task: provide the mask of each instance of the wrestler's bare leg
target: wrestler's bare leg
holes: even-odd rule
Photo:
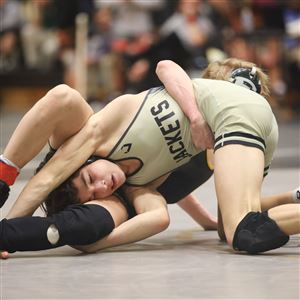
[[[261,200],[261,207],[262,211],[265,211],[278,206],[286,204],[291,204],[300,203],[300,201],[296,200],[297,196],[296,192],[300,189],[298,187],[298,189],[291,191],[269,196],[263,197]],[[219,237],[221,240],[226,241],[226,237],[224,231],[222,217],[219,207],[218,208],[218,233]],[[293,209],[298,209],[297,206],[293,206]],[[281,207],[280,210],[282,209]]]
[[[231,245],[233,240],[234,234],[237,226],[247,213],[251,211],[261,211],[260,198],[261,185],[263,180],[264,160],[264,156],[262,151],[256,148],[241,146],[243,145],[227,145],[215,151],[215,183],[219,207],[221,212],[224,226],[224,230],[227,238],[227,242]]]
[[[237,145],[228,145],[217,150],[215,154],[215,181],[218,200],[223,221],[224,229],[228,244],[232,245],[234,234],[237,226],[247,213],[251,211],[257,212],[261,211],[260,190],[261,192],[262,177],[264,165],[264,159],[263,154],[259,149]],[[300,205],[295,203],[277,206],[268,210],[269,217],[274,220],[282,231],[288,235],[295,234],[300,232]]]
[[[290,192],[286,192],[274,195],[267,196],[262,198],[261,201],[262,210],[264,211],[277,206],[286,204],[290,204],[295,203],[295,201],[293,195],[293,191],[288,191]]]
[[[299,203],[296,203],[292,204],[288,204],[282,205],[272,208],[268,210],[269,217],[274,220],[275,220],[280,229],[287,235],[291,235],[300,233],[300,205]]]
[[[60,85],[52,89],[29,110],[22,119],[15,130],[4,151],[3,155],[20,168],[21,168],[38,154],[49,140],[51,145],[55,148],[59,147],[63,142],[81,129],[87,120],[93,113],[91,108],[81,96],[78,92],[65,85]]]

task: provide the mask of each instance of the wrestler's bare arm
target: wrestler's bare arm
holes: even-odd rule
[[[40,172],[31,179],[25,187],[12,208],[7,217],[11,218],[28,215],[31,215],[35,210],[43,201],[48,194],[77,170],[90,156],[94,154],[102,156],[106,156],[119,137],[123,132],[128,123],[133,116],[139,104],[137,101],[127,101],[136,98],[131,95],[124,95],[117,98],[99,112],[91,116],[81,130],[70,138],[63,144]],[[143,93],[138,98],[143,98]],[[124,107],[124,102],[127,105]]]
[[[218,224],[217,218],[212,215],[199,201],[193,194],[190,194],[178,202],[177,203],[179,207],[180,207],[192,218],[201,226],[202,226],[204,230],[217,230]]]
[[[213,148],[214,142],[214,138],[212,133],[208,125],[204,119],[197,105],[195,97],[191,80],[185,71],[178,65],[172,61],[168,60],[163,60],[165,61],[161,61],[157,64],[156,73],[158,77],[165,87],[168,92],[174,99],[178,103],[182,110],[189,120],[190,124],[191,132],[194,144],[198,149],[203,150],[209,148]]]
[[[49,161],[42,170],[31,179],[26,185],[8,214],[7,218],[13,218],[28,215],[32,215],[33,213],[43,201],[48,194],[72,174],[94,153],[97,147],[97,143],[94,132],[95,128],[93,117],[91,117],[83,128],[79,132],[64,143],[53,157]]]
[[[86,252],[95,252],[107,248],[130,243],[142,240],[161,232],[167,228],[169,224],[169,217],[165,200],[159,193],[147,188],[141,188],[133,189],[127,193],[132,202],[137,214],[136,216],[123,223],[112,231],[109,235],[93,244],[86,246],[76,246],[77,249]]]

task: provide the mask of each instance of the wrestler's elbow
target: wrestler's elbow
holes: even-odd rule
[[[65,84],[60,84],[50,90],[47,94],[44,100],[46,103],[49,110],[49,104],[51,108],[51,109],[56,111],[60,111],[61,110],[63,112],[67,110],[67,111],[71,111],[75,108],[73,107],[78,107],[78,103],[82,102],[83,100],[81,96],[77,91]],[[43,104],[44,102],[40,103]]]
[[[156,69],[156,73],[158,76],[162,75],[166,72],[168,72],[172,67],[173,69],[174,63],[174,62],[170,60],[162,60],[157,63]]]
[[[165,230],[169,227],[170,223],[170,218],[167,210],[163,209],[165,210],[159,210],[158,212],[158,216],[156,221],[156,225],[157,233],[161,232]]]
[[[160,232],[164,231],[169,227],[170,223],[170,219],[169,218],[165,218],[167,219],[162,220],[160,226]]]
[[[59,99],[64,98],[65,98],[71,94],[73,93],[73,89],[67,85],[65,84],[60,84],[49,90],[48,95],[52,96]]]
[[[71,247],[81,252],[86,254],[98,252],[97,251],[92,245],[72,245]]]

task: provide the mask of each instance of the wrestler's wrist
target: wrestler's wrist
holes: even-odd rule
[[[189,120],[191,125],[197,124],[198,125],[205,124],[205,120],[202,115],[199,111],[195,112],[194,112],[189,115]]]
[[[192,121],[190,121],[190,129],[195,132],[195,131],[198,132],[202,132],[206,130],[207,124],[206,126],[206,121],[201,117],[197,118],[199,119],[195,119]]]

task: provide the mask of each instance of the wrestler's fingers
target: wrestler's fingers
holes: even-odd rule
[[[7,251],[4,251],[0,252],[1,253],[0,257],[2,258],[0,259],[7,259],[9,257],[9,253]]]

